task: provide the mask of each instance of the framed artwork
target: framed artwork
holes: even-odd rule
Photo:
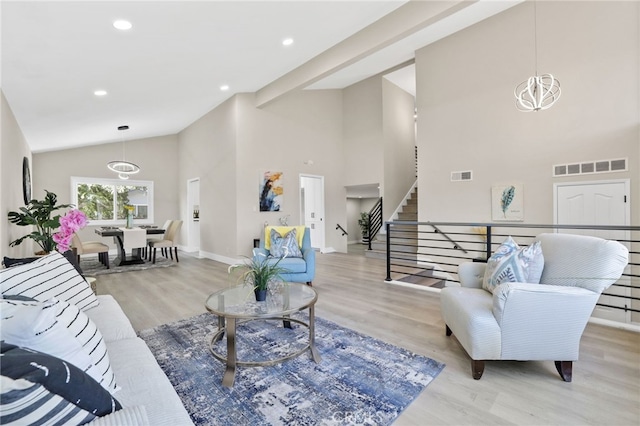
[[[278,172],[266,171],[260,175],[259,196],[259,206],[261,212],[276,211],[280,211],[283,199],[282,172]]]
[[[492,186],[491,192],[492,216],[492,221],[524,221],[523,185],[520,183],[514,183],[512,184],[496,185]]]

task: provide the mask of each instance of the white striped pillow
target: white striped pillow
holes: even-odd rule
[[[112,394],[121,389],[116,383],[115,376],[111,367],[106,345],[101,333],[93,321],[85,314],[74,305],[63,301],[56,300],[56,317],[58,322],[62,325],[67,328],[70,333],[81,345],[85,353],[87,353],[91,359],[93,367],[86,372],[91,376],[102,386]]]
[[[121,409],[119,402],[90,377],[70,363],[55,357],[26,348],[22,348],[1,342],[2,363],[0,367],[1,377],[0,424],[61,424],[70,425],[83,424],[99,416],[107,415]]]
[[[99,305],[98,300],[85,279],[80,275],[72,264],[61,254],[56,251],[31,263],[0,270],[0,293],[4,295],[23,295],[43,302],[54,297],[61,300],[74,304],[82,311]]]
[[[113,394],[121,388],[116,383],[105,344],[101,334],[94,323],[81,311],[74,305],[53,298],[46,302],[0,299],[0,309],[1,317],[0,338],[8,343],[36,350],[59,358],[67,361],[79,368],[91,377],[105,389]]]
[[[18,346],[25,347],[57,357],[70,363],[87,373],[93,366],[91,358],[82,346],[56,318],[56,299],[43,302],[22,300],[14,300],[0,299],[0,340]]]
[[[61,396],[51,392],[42,385],[23,379],[14,380],[0,375],[2,400],[0,403],[2,424],[25,425],[43,424],[48,421],[52,424],[64,424],[84,424],[97,417],[88,411],[81,408]]]

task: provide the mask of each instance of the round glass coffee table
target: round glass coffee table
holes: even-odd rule
[[[321,359],[315,345],[315,322],[314,307],[318,296],[316,290],[306,284],[298,283],[279,283],[271,287],[264,302],[256,302],[252,286],[245,285],[226,288],[210,295],[206,301],[205,306],[208,311],[218,316],[218,330],[214,335],[210,344],[210,348],[212,355],[226,364],[226,369],[223,377],[222,384],[227,387],[233,387],[235,376],[236,366],[247,366],[270,365],[298,356],[309,349],[315,362],[319,363]],[[243,321],[262,320],[272,320],[274,319],[283,320],[284,327],[291,328],[291,321],[309,328],[309,343],[301,349],[276,359],[264,361],[237,361],[236,340],[237,325]],[[214,345],[224,337],[226,332],[227,342],[227,353],[226,357],[214,351]],[[291,317],[290,315],[308,308],[308,323]]]

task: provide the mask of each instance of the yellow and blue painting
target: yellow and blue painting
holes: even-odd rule
[[[262,174],[259,189],[259,206],[261,212],[276,211],[280,211],[283,199],[282,172],[275,172],[267,171]]]

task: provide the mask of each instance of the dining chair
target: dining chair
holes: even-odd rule
[[[176,262],[179,262],[178,256],[178,252],[176,243],[179,232],[183,222],[182,220],[173,220],[166,231],[162,240],[151,241],[147,244],[150,250],[150,254],[152,250],[152,262],[156,264],[156,252],[157,248],[161,248],[165,257],[167,257],[167,250],[168,248],[168,253],[173,261],[173,254],[175,248],[175,258]]]
[[[78,263],[80,263],[80,256],[86,254],[92,254],[97,253],[99,261],[109,269],[109,246],[101,242],[97,241],[92,241],[82,242],[77,233],[74,233],[72,239],[72,247],[76,249]]]
[[[171,220],[166,220],[162,228],[164,230],[164,234],[160,235],[156,235],[155,237],[149,237],[146,241],[146,245],[143,249],[142,257],[147,260],[151,260],[151,251],[147,248],[149,248],[149,243],[161,241],[167,234],[168,230],[170,226],[173,221]]]

